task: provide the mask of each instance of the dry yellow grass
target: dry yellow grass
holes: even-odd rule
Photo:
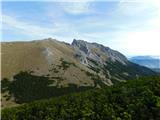
[[[1,50],[2,58],[2,78],[10,78],[21,71],[34,71],[34,74],[40,75],[44,75],[51,74],[49,75],[54,76],[56,75],[48,70],[52,68],[52,66],[60,65],[61,63],[60,59],[62,58],[72,63],[75,63],[77,67],[71,67],[64,72],[65,71],[59,71],[59,73],[55,73],[67,78],[72,79],[73,76],[69,74],[75,74],[79,80],[83,81],[83,79],[90,79],[79,69],[84,69],[88,70],[85,66],[81,65],[74,57],[74,52],[73,48],[68,45],[65,44],[65,43],[54,40],[51,40],[47,39],[45,40],[26,42],[17,42],[1,43],[2,51]]]
[[[47,39],[45,40],[36,41],[24,42],[5,42],[1,43],[1,50],[2,58],[1,67],[2,65],[1,74],[1,78],[9,78],[11,81],[13,76],[21,71],[34,71],[33,75],[34,74],[39,75],[48,75],[49,73],[50,78],[55,77],[59,77],[63,78],[62,82],[57,80],[58,85],[61,86],[67,86],[69,83],[76,84],[79,86],[93,86],[94,84],[93,80],[88,76],[85,73],[82,69],[85,70],[89,70],[87,67],[79,63],[74,57],[74,51],[72,47],[62,42],[59,42],[55,40],[51,40]],[[50,69],[57,68],[57,65],[61,65],[61,61],[59,60],[62,58],[65,60],[75,64],[76,66],[72,65],[66,70],[61,69],[60,68],[58,73],[54,73],[53,71],[50,71]],[[6,101],[4,97],[3,96],[8,93],[4,93],[6,94],[2,94],[2,106],[4,107],[17,105],[14,101],[14,97],[10,100]]]

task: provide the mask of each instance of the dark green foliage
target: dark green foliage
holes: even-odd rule
[[[116,79],[113,77],[116,77],[122,80],[125,79],[125,80],[134,79],[138,76],[146,76],[157,75],[156,73],[149,69],[145,67],[140,66],[136,64],[129,62],[128,61],[127,65],[125,65],[117,61],[113,62],[109,61],[106,61],[106,65],[104,65],[103,69],[102,67],[104,74],[107,74],[107,70],[109,71],[112,77],[111,80],[112,78],[113,82],[116,82]],[[128,73],[128,76],[127,76],[122,73]]]
[[[85,71],[86,75],[91,77],[92,75],[93,77],[93,73],[91,73],[87,71]]]
[[[95,87],[98,85],[102,88],[107,86],[102,82],[102,80],[98,75],[94,75],[90,78],[93,78],[91,79],[95,81],[94,82]]]
[[[90,70],[91,69],[97,73],[99,73],[101,69],[98,67],[89,66]]]
[[[98,63],[98,62],[92,59],[87,57],[87,61],[88,60],[96,66],[100,65]]]
[[[56,69],[54,69],[54,73],[58,73],[59,71]]]
[[[49,69],[49,72],[53,71],[54,73],[58,73],[59,71],[55,68],[51,68],[53,69]]]
[[[102,71],[106,78],[112,79],[111,80],[114,84],[119,82],[119,80],[125,80],[134,79],[141,76],[146,76],[157,75],[159,74],[145,67],[141,66],[138,65],[131,62],[127,62],[126,64],[122,64],[121,62],[117,61],[107,60],[103,65],[98,63],[98,62],[90,58],[87,58],[88,61],[94,65],[92,66],[93,65],[89,65],[89,68],[95,72],[98,73]]]
[[[98,85],[101,87],[107,86],[102,82],[102,80],[99,76],[99,75],[91,73],[87,71],[85,71],[86,75],[90,77],[91,77],[91,78],[94,82],[94,87],[96,87]]]
[[[2,120],[159,120],[160,116],[160,77],[148,77],[135,80],[131,80],[125,83],[120,83],[110,87],[105,87],[101,89],[90,90],[85,92],[71,94],[48,100],[39,101],[13,108],[3,109],[2,112]]]
[[[90,58],[88,58],[86,59],[94,65],[94,67],[90,65],[89,68],[96,72],[97,73],[99,73],[101,71],[101,67],[99,66],[100,64],[96,61]]]
[[[2,79],[1,84],[1,92],[3,93],[7,91],[8,89],[9,84],[10,86],[10,82],[7,78],[3,78],[5,79]]]
[[[64,69],[62,70],[67,70],[70,66],[71,65],[75,66],[76,67],[75,63],[72,63],[67,61],[62,58],[59,60],[61,61],[61,65],[58,65],[58,67]]]
[[[35,100],[37,100],[49,98],[62,95],[73,92],[77,92],[82,91],[93,88],[91,87],[78,87],[75,85],[70,84],[69,87],[58,88],[57,86],[53,86],[54,80],[51,80],[47,77],[32,75],[30,73],[26,72],[20,72],[20,73],[14,76],[14,80],[11,82],[6,79],[2,80],[2,93],[7,91],[9,92],[9,96],[6,96],[6,99],[9,99],[11,95],[12,96],[14,97],[16,102],[19,103],[24,103],[31,102]],[[59,77],[55,77],[51,79],[56,79],[59,81],[63,79]]]
[[[62,60],[61,63],[63,70],[67,70],[65,69],[70,68],[68,67],[72,64],[66,61]]]

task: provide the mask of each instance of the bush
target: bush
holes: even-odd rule
[[[110,87],[105,87],[101,89],[95,89],[84,92],[79,93],[75,93],[48,100],[38,101],[28,104],[17,107],[5,109],[2,110],[2,120],[40,120],[97,120],[159,120],[160,116],[160,108],[159,104],[160,96],[158,92],[160,89],[160,77],[148,77],[134,80],[131,80],[125,83],[120,83]]]

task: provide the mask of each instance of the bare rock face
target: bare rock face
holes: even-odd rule
[[[121,81],[129,79],[133,79],[134,77],[147,75],[151,74],[155,74],[153,71],[144,67],[142,67],[129,61],[128,60],[124,55],[117,51],[111,49],[100,44],[94,43],[90,43],[82,40],[78,40],[74,39],[71,45],[74,49],[74,54],[75,58],[79,60],[81,64],[85,65],[87,67],[92,70],[97,74],[102,77],[103,77],[102,81],[105,83],[104,81],[107,81],[106,84],[112,84],[116,81]]]
[[[81,63],[86,64],[88,64],[88,62],[87,58],[92,59],[102,64],[104,64],[106,63],[104,62],[109,60],[115,62],[113,61],[118,61],[123,64],[127,64],[128,61],[126,57],[122,54],[117,51],[113,50],[108,47],[106,47],[100,44],[94,43],[90,43],[82,40],[78,40],[74,39],[72,43],[72,46],[76,49],[75,56],[76,56],[80,59]]]

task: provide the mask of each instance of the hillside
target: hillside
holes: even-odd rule
[[[59,70],[60,71],[55,74],[64,75],[66,79],[67,78],[66,82],[70,79],[72,79],[74,75],[68,76],[68,74],[74,74],[81,79],[82,76],[85,76],[83,79],[88,79],[90,78],[86,77],[81,70],[78,70],[79,68],[94,73],[98,71],[100,72],[99,75],[104,76],[106,79],[106,84],[110,84],[113,82],[108,80],[110,80],[112,75],[111,75],[109,70],[105,71],[98,70],[102,68],[104,68],[107,64],[109,68],[108,62],[113,65],[117,63],[121,65],[123,67],[127,67],[127,65],[132,64],[132,65],[142,69],[144,69],[136,73],[137,75],[144,74],[154,74],[154,72],[144,67],[143,68],[135,64],[129,63],[129,62],[125,56],[117,51],[111,49],[102,45],[95,43],[89,43],[85,41],[81,40],[76,40],[74,39],[71,45],[67,43],[57,41],[57,40],[49,38],[50,39],[38,40],[40,41],[22,42],[3,42],[1,43],[2,49],[2,78],[10,78],[21,71],[33,71],[35,75],[47,75],[55,77],[54,70],[57,71],[54,69],[59,69]],[[78,69],[73,65],[69,66],[65,71],[64,73],[64,70],[61,71],[58,66],[59,64],[60,66],[63,61],[70,63],[74,63],[78,68]],[[78,82],[77,78],[73,78],[75,79],[68,82],[75,82],[79,83]],[[113,77],[116,77],[118,81],[121,75],[117,75]],[[123,74],[127,76],[127,75],[126,71],[122,71]],[[102,72],[107,72],[108,76],[106,77],[105,73]],[[72,72],[77,71],[77,74]],[[72,69],[77,69],[75,70]]]
[[[124,79],[126,80],[128,79],[132,79],[139,76],[154,75],[156,74],[151,70],[145,67],[140,66],[129,61],[124,55],[119,52],[108,47],[106,47],[100,44],[95,43],[91,43],[81,40],[76,40],[74,39],[72,43],[72,45],[75,49],[75,54],[74,52],[76,59],[77,59],[83,64],[97,73],[98,73],[99,76],[104,76],[108,81],[108,79],[111,80],[111,83],[116,83],[114,82],[120,81]]]
[[[95,89],[80,93],[71,94],[48,100],[37,101],[29,104],[27,104],[17,107],[5,109],[2,110],[2,120],[16,120],[20,119],[24,120],[51,120],[49,119],[56,120],[85,120],[124,120],[159,120],[160,116],[160,77],[147,77],[141,78],[135,80],[131,80],[124,83],[120,83],[116,85],[108,87],[104,87],[103,89]]]
[[[15,75],[19,73],[21,71],[33,71],[35,75],[42,75],[52,77],[61,77],[65,78],[63,82],[63,85],[67,85],[69,81],[69,83],[79,84],[83,85],[83,79],[87,79],[86,80],[89,84],[89,85],[93,84],[89,77],[88,77],[80,70],[83,69],[87,69],[75,60],[73,56],[74,51],[71,47],[64,43],[51,39],[46,39],[40,41],[22,42],[2,43],[2,78],[11,78]],[[72,64],[70,64],[68,68],[64,69],[60,69],[59,66],[66,62],[69,63],[74,63],[78,66],[76,67]],[[82,79],[82,81],[79,80]]]
[[[91,43],[81,40],[73,40],[72,44],[67,43],[58,41],[54,39],[49,38],[44,40],[25,42],[5,42],[1,43],[2,51],[2,68],[1,72],[2,78],[2,88],[4,89],[2,92],[2,107],[11,107],[20,104],[37,100],[58,96],[69,93],[73,91],[79,91],[94,88],[100,88],[104,86],[110,86],[121,81],[125,81],[131,79],[137,78],[141,76],[145,76],[156,75],[156,73],[149,69],[145,67],[140,66],[129,61],[127,59],[124,55],[110,48],[97,43]],[[40,89],[44,90],[44,94],[37,94]]]

